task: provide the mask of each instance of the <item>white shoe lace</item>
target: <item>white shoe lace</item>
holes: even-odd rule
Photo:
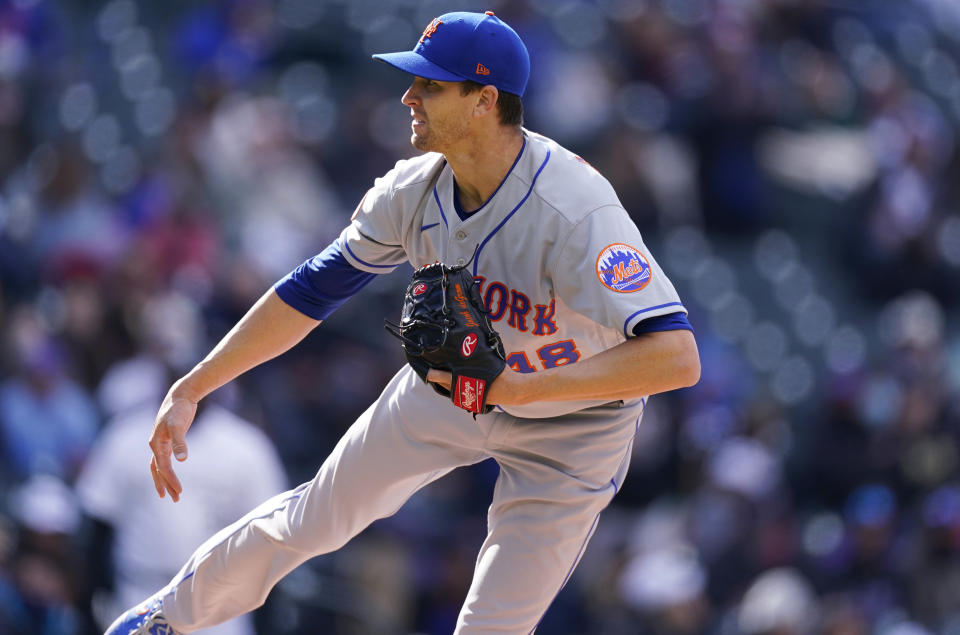
[[[166,620],[159,611],[160,606],[155,606],[151,608],[147,618],[140,626],[136,632],[136,635],[180,635]]]

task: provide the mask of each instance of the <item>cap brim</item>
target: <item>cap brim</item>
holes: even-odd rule
[[[456,82],[463,81],[463,77],[448,71],[430,61],[414,51],[406,51],[393,53],[375,54],[371,56],[410,74],[428,79],[440,81],[452,81]]]

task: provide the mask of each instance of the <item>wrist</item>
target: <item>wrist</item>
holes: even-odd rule
[[[522,405],[525,405],[541,401],[549,400],[549,396],[545,391],[549,386],[542,373],[521,374],[522,383],[519,385],[520,390],[519,397]]]
[[[523,373],[507,368],[503,374],[510,373],[507,383],[508,395],[506,402],[509,405],[525,405],[537,401],[537,378],[534,373]]]
[[[196,404],[206,395],[196,384],[189,374],[174,382],[168,393],[171,399],[177,400],[184,399]]]

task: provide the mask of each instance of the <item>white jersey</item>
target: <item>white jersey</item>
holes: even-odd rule
[[[495,327],[502,337],[509,367],[518,372],[535,372],[580,361],[623,342],[640,320],[685,310],[671,282],[656,263],[608,181],[582,159],[546,137],[524,130],[525,142],[521,155],[499,188],[482,208],[461,221],[454,207],[455,188],[452,171],[441,154],[431,153],[399,162],[368,191],[338,241],[342,254],[355,268],[372,273],[387,273],[406,261],[416,267],[439,261],[452,266],[470,261]],[[600,405],[603,401],[568,401],[505,407],[506,412],[521,417],[549,417]]]

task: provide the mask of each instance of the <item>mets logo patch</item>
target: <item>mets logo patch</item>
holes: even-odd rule
[[[596,273],[601,283],[608,288],[618,293],[631,293],[642,289],[651,281],[652,271],[649,263],[637,248],[621,243],[614,243],[604,248],[600,253],[596,262]]]

